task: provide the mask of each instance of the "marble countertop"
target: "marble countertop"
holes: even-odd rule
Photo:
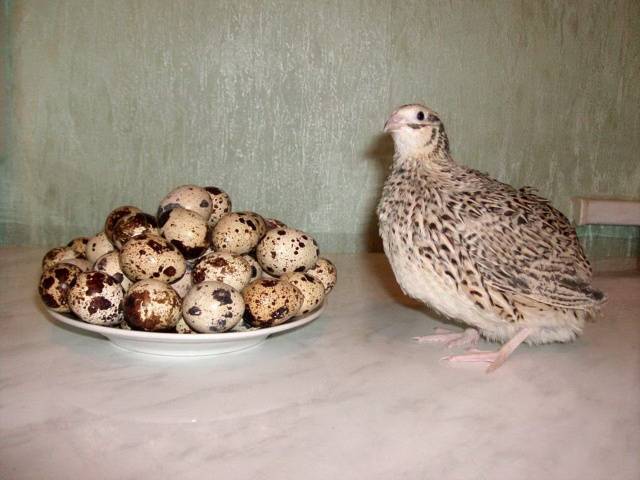
[[[303,328],[273,337],[254,349],[217,357],[171,358],[132,353],[113,346],[109,341],[57,324],[46,315],[35,296],[42,249],[0,248],[0,479],[138,479],[142,478],[299,479],[639,479],[640,471],[640,275],[600,275],[595,283],[611,297],[600,320],[588,324],[584,335],[574,344],[519,348],[501,369],[487,376],[482,365],[452,365],[438,361],[445,353],[439,346],[414,344],[410,337],[429,333],[440,324],[428,311],[401,295],[383,255],[332,256],[339,270],[339,282],[322,317]]]

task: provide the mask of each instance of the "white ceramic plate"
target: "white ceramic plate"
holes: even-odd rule
[[[283,332],[297,328],[307,324],[319,317],[324,309],[324,303],[313,311],[300,317],[295,320],[278,326],[252,330],[221,333],[201,334],[187,334],[148,332],[93,325],[74,318],[69,315],[47,310],[53,318],[67,325],[83,330],[97,333],[107,338],[116,345],[127,350],[143,353],[167,356],[198,356],[217,355],[246,349],[257,345],[265,341],[270,335]]]

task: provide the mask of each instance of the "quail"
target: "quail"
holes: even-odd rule
[[[422,302],[449,318],[470,326],[460,334],[438,328],[435,335],[416,337],[419,342],[446,343],[449,347],[475,347],[480,335],[488,340],[505,343],[498,351],[486,351],[469,348],[466,353],[445,357],[449,361],[489,362],[488,372],[497,369],[520,343],[535,344],[573,341],[582,331],[586,320],[597,312],[607,297],[592,286],[592,269],[580,245],[575,230],[566,217],[530,187],[517,189],[478,171],[456,163],[450,155],[448,138],[442,120],[433,110],[418,104],[400,106],[387,120],[383,130],[393,136],[395,151],[391,171],[385,182],[377,211],[383,246],[397,281],[405,294]]]

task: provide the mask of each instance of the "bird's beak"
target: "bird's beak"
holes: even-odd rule
[[[396,112],[394,112],[387,121],[384,126],[384,133],[392,132],[399,129],[404,124],[403,120],[400,115]]]

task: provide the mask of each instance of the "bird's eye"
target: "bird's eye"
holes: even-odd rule
[[[417,120],[422,121],[424,120],[425,116],[423,112],[421,111],[419,111],[417,115]]]

